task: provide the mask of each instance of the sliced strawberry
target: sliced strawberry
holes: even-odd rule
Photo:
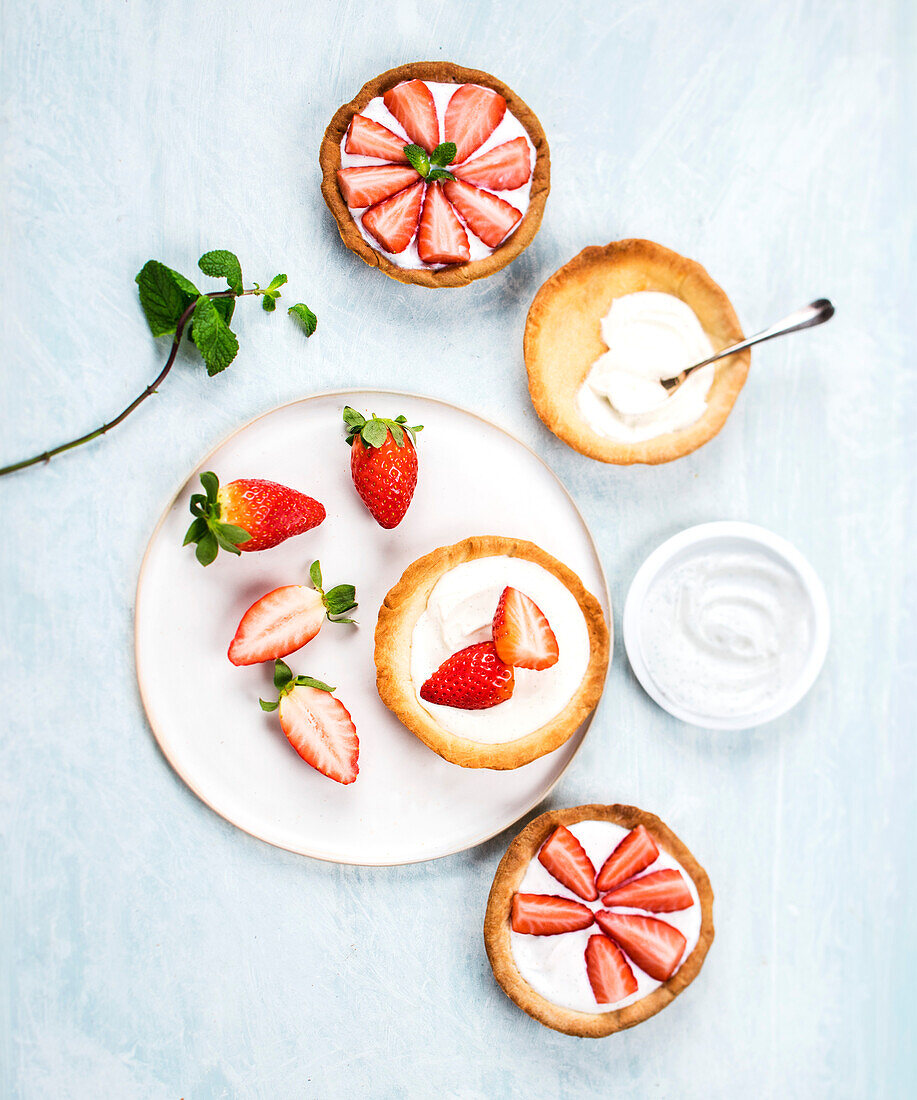
[[[659,981],[666,981],[677,969],[683,955],[687,942],[683,934],[667,922],[654,918],[631,914],[622,914],[599,911],[594,917],[604,933],[616,942],[633,961],[651,977]]]
[[[646,828],[641,824],[626,835],[603,864],[596,881],[599,891],[606,891],[650,866],[658,857],[658,848]]]
[[[594,935],[589,938],[585,953],[585,958],[588,977],[597,1003],[602,1004],[613,1004],[636,992],[638,987],[637,979],[619,947],[604,935]]]
[[[384,93],[383,100],[386,107],[402,126],[413,142],[424,148],[428,153],[433,151],[440,142],[440,133],[435,104],[431,91],[422,80],[416,79],[403,83]]]
[[[463,181],[456,180],[447,182],[443,186],[445,196],[453,205],[472,232],[491,248],[497,247],[521,220],[523,214],[510,204],[492,193],[475,187]]]
[[[675,869],[665,869],[637,878],[616,888],[602,897],[602,904],[608,907],[619,906],[641,909],[652,912],[669,912],[682,910],[692,907],[693,898],[680,872]]]
[[[275,589],[254,603],[244,614],[228,651],[229,660],[236,666],[248,665],[285,656],[301,648],[319,632],[326,614],[326,609],[321,592],[307,586],[291,585]]]
[[[395,194],[417,181],[420,177],[413,168],[394,165],[380,165],[378,166],[354,167],[337,170],[337,178],[341,193],[348,207],[358,209],[372,206]]]
[[[416,183],[372,207],[362,215],[362,225],[386,251],[397,254],[403,252],[414,237],[419,220],[425,185],[423,180],[418,180]]]
[[[545,616],[530,598],[515,588],[507,587],[502,594],[493,621],[493,639],[498,655],[506,664],[527,669],[544,670],[556,664],[559,658],[559,647],[555,636]]]
[[[454,167],[450,166],[450,172],[457,177],[473,185],[497,191],[506,190],[514,190],[527,182],[532,175],[531,154],[529,146],[524,137],[520,136],[508,142],[496,146],[480,156]]]
[[[279,715],[282,729],[293,747],[304,760],[321,773],[342,784],[352,783],[358,775],[359,743],[355,727],[348,711],[330,692],[307,686],[296,685],[280,698]]]
[[[594,917],[592,911],[586,906],[573,900],[551,895],[516,893],[513,898],[511,920],[512,930],[521,933],[535,935],[551,935],[580,930],[588,927],[593,923]]]
[[[501,661],[492,642],[482,642],[465,648],[448,658],[421,687],[419,695],[424,701],[465,710],[489,709],[512,697],[514,685],[513,669]]]
[[[555,879],[586,900],[594,900],[599,896],[595,884],[595,868],[581,844],[570,830],[563,826],[559,826],[542,847],[538,855],[538,860]]]
[[[346,153],[377,158],[394,164],[407,164],[408,160],[404,152],[405,140],[386,127],[361,114],[355,114],[347,133],[345,148]]]
[[[457,149],[455,161],[462,162],[487,140],[499,124],[506,110],[506,101],[502,96],[490,89],[471,84],[464,84],[452,95],[446,110],[444,120],[444,141],[456,143]]]
[[[470,258],[468,237],[457,216],[438,185],[429,185],[427,189],[421,216],[418,238],[418,250],[420,259],[426,263],[439,263],[448,264],[466,261]]]

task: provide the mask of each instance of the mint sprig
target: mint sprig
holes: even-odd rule
[[[290,692],[297,686],[304,686],[327,692],[334,692],[334,688],[321,681],[305,675],[296,676],[284,661],[277,659],[275,663],[273,681],[278,694],[278,699],[273,701],[258,698],[262,710],[268,712],[274,711],[278,708],[283,697]]]
[[[416,433],[423,430],[423,425],[409,426],[404,415],[399,415],[396,419],[379,418],[374,415],[368,419],[348,405],[343,411],[343,418],[347,426],[347,443],[352,446],[356,438],[360,438],[366,446],[378,448],[383,447],[390,433],[398,448],[403,446],[405,433],[409,434],[412,442],[416,442]]]
[[[308,306],[303,303],[297,303],[288,308],[288,313],[297,319],[300,323],[307,338],[311,336],[316,330],[317,326],[317,320],[316,316]]]
[[[429,155],[421,146],[414,144],[404,145],[404,152],[411,166],[424,178],[431,182],[439,180],[454,180],[455,176],[444,168],[452,162],[457,154],[457,148],[455,142],[445,142],[438,145]]]
[[[256,283],[250,288],[244,288],[240,261],[235,254],[223,248],[205,252],[199,261],[200,270],[207,276],[226,279],[228,289],[202,292],[185,276],[157,260],[149,260],[136,276],[140,304],[153,337],[172,336],[171,346],[166,363],[155,380],[116,417],[84,435],[24,460],[0,468],[0,476],[37,464],[99,437],[118,425],[148,397],[156,392],[172,368],[185,330],[200,353],[209,376],[225,371],[240,350],[237,336],[230,328],[236,301],[242,295],[262,296],[264,309],[269,312],[275,310],[281,287],[287,282],[287,276],[279,273],[264,289]],[[313,332],[317,323],[314,315],[303,305],[310,317]],[[305,318],[301,318],[309,336]]]

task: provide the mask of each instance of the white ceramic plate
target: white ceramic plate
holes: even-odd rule
[[[634,674],[646,692],[656,703],[675,717],[691,724],[710,729],[733,730],[750,729],[778,718],[797,704],[810,689],[822,667],[826,656],[830,633],[830,612],[824,588],[817,574],[802,554],[788,541],[760,526],[736,521],[721,521],[698,525],[687,529],[668,539],[649,555],[636,574],[627,595],[622,623],[625,648]],[[669,567],[688,555],[714,546],[722,549],[733,550],[751,547],[762,549],[797,575],[809,599],[813,626],[809,654],[797,677],[769,707],[756,713],[725,717],[698,714],[683,707],[668,697],[655,681],[645,661],[640,640],[643,604],[655,580]]]
[[[346,391],[313,396],[275,409],[234,432],[202,461],[165,511],[150,540],[138,581],[135,634],[138,681],[151,727],[167,759],[192,790],[220,815],[254,836],[296,852],[331,861],[376,865],[408,863],[443,856],[479,844],[512,824],[544,798],[576,753],[589,723],[557,751],[514,771],[469,770],[446,763],[414,737],[381,703],[374,688],[373,635],[379,604],[407,565],[430,550],[478,533],[528,538],[570,566],[600,600],[611,625],[606,583],[597,551],[576,506],[552,471],[522,442],[477,415],[433,399],[381,391]],[[273,697],[272,663],[236,669],[227,659],[226,648],[244,611],[260,596],[281,584],[308,583],[308,565],[320,558],[327,587],[346,582],[357,585],[359,628],[325,624],[317,638],[287,659],[293,670],[331,683],[353,716],[360,739],[360,775],[354,784],[342,787],[313,770],[289,747],[275,715],[261,712],[257,697]],[[328,517],[320,527],[264,553],[224,554],[205,569],[181,542],[191,518],[187,504],[202,471],[213,469],[224,483],[245,476],[272,479],[307,492],[325,504]],[[419,486],[406,519],[393,531],[383,531],[370,516],[352,486],[341,412],[345,404],[384,416],[406,415],[409,423],[426,425],[418,440]]]

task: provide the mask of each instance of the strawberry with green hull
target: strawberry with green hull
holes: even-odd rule
[[[194,544],[197,560],[205,566],[212,562],[221,548],[234,554],[269,549],[291,537],[305,532],[321,524],[326,514],[324,506],[316,500],[287,486],[261,479],[242,478],[220,487],[216,474],[208,471],[199,477],[206,493],[191,495],[190,508],[194,519],[186,534],[183,545]]]
[[[354,724],[345,706],[332,695],[334,689],[322,682],[307,676],[296,676],[282,660],[275,663],[274,684],[279,693],[278,701],[259,700],[263,711],[278,711],[281,727],[290,743],[303,760],[329,778],[344,785],[352,783],[358,776],[359,742]]]
[[[509,699],[514,691],[514,670],[501,661],[492,642],[482,642],[467,647],[448,658],[421,687],[419,694],[421,699],[434,704],[468,710],[489,709]]]
[[[422,430],[422,425],[408,426],[404,415],[392,420],[373,416],[369,419],[349,406],[344,409],[343,416],[347,429],[347,442],[351,447],[351,473],[355,488],[377,523],[385,529],[392,529],[401,523],[411,502],[417,483],[418,463],[415,445],[416,433]]]
[[[303,585],[288,585],[273,590],[255,602],[244,614],[228,651],[229,661],[238,666],[249,665],[286,656],[303,647],[317,635],[324,621],[352,624],[356,621],[346,615],[356,606],[354,586],[338,585],[324,593],[320,563],[314,561],[310,569],[311,587]]]

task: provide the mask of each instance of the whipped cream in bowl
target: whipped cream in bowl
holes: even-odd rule
[[[479,743],[496,744],[509,742],[530,734],[560,714],[579,687],[590,662],[590,638],[585,618],[574,596],[558,577],[537,563],[518,557],[495,555],[465,561],[441,576],[431,591],[425,608],[414,626],[411,643],[411,681],[420,706],[447,732]],[[513,697],[487,710],[464,710],[420,700],[419,689],[445,660],[465,647],[491,639],[493,618],[502,592],[509,585],[531,598],[545,615],[557,639],[559,654],[558,663],[542,671],[515,668]]]
[[[692,373],[671,397],[660,381],[677,376],[682,370],[714,354],[715,350],[693,309],[679,297],[658,291],[639,291],[615,298],[601,324],[602,338],[608,350],[596,360],[576,394],[577,411],[597,434],[620,443],[637,443],[692,426],[703,417],[707,407],[706,399],[716,373],[713,363]]]

